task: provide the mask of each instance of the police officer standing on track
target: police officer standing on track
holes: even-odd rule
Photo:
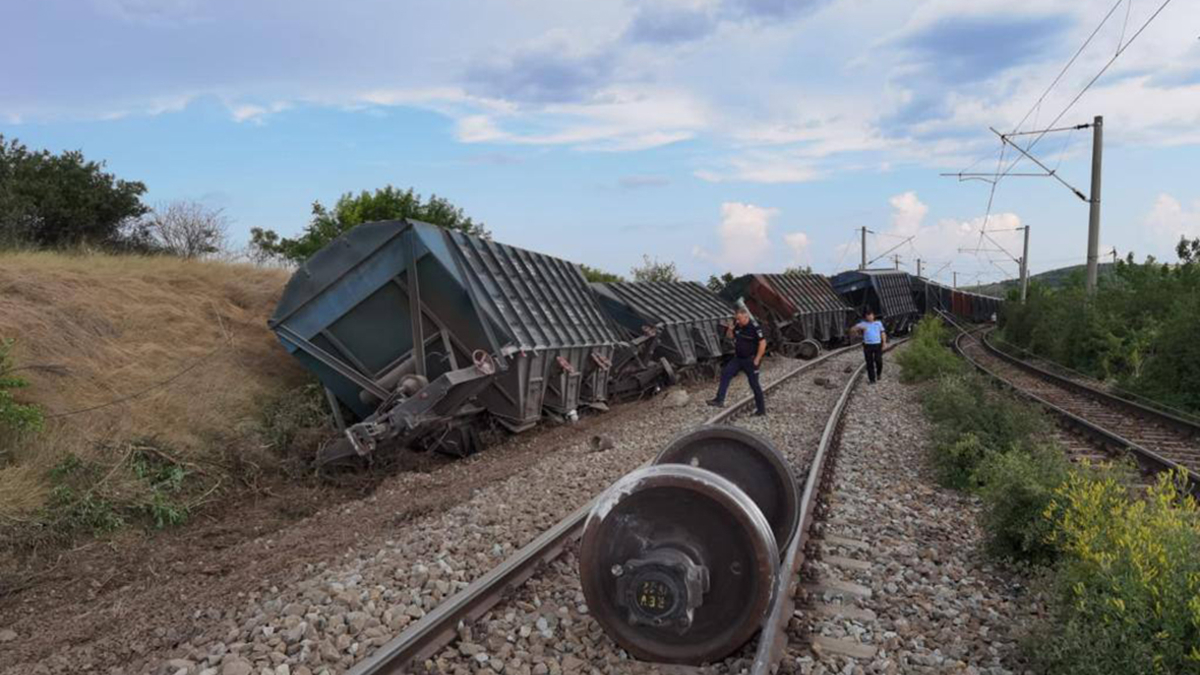
[[[751,319],[749,312],[745,307],[739,307],[736,311],[734,323],[726,326],[727,335],[735,342],[735,354],[722,370],[719,388],[715,399],[708,401],[709,406],[722,407],[729,384],[739,371],[745,372],[754,395],[756,407],[755,416],[766,415],[764,396],[758,378],[758,370],[766,349],[766,341],[760,325]]]
[[[868,308],[864,315],[864,320],[852,327],[851,331],[855,333],[861,333],[863,338],[863,348],[869,382],[873,385],[878,378],[882,376],[883,361],[882,354],[886,346],[887,334],[882,322],[876,319],[874,312]]]

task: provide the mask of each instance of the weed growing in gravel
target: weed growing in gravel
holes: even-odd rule
[[[1131,499],[1126,486],[1115,476],[1071,472],[1043,513],[1053,527],[1046,541],[1060,550],[1062,558],[1052,574],[1051,619],[1035,633],[1031,653],[1049,673],[1112,675],[1130,673],[1200,673],[1200,511],[1194,498],[1185,493],[1183,474],[1165,474],[1141,499]]]
[[[931,315],[922,319],[918,324],[911,339],[905,349],[899,352],[896,359],[901,368],[900,381],[908,383],[925,382],[947,374],[961,373],[964,367],[963,363],[946,345],[950,337],[950,333],[941,320]]]

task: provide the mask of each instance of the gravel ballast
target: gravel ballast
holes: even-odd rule
[[[975,497],[937,486],[925,459],[931,431],[919,404],[919,388],[897,383],[895,367],[875,386],[862,382],[850,404],[842,435],[827,520],[820,526],[822,559],[805,564],[807,580],[834,578],[870,588],[870,597],[811,592],[792,623],[784,671],[818,675],[837,673],[969,673],[1000,675],[1024,671],[1015,645],[1029,616],[1022,604],[1023,582],[990,560],[982,550],[984,535],[977,522],[980,506]],[[813,645],[815,635],[876,648],[872,657],[854,658]],[[874,618],[829,617],[812,610],[813,603],[837,604],[838,600],[874,614]],[[869,563],[868,569],[830,563],[836,556]],[[862,547],[841,540],[866,544]]]
[[[501,561],[624,474],[655,454],[673,435],[706,419],[715,411],[704,404],[715,388],[715,382],[692,387],[686,401],[677,395],[639,403],[633,414],[621,415],[621,424],[598,424],[592,428],[612,440],[612,449],[594,450],[586,434],[573,435],[569,446],[544,448],[548,461],[530,463],[507,479],[476,490],[470,499],[450,509],[399,523],[373,540],[345,553],[338,562],[312,564],[303,578],[285,587],[252,588],[203,614],[216,625],[198,638],[110,673],[168,673],[172,675],[214,675],[249,663],[254,674],[286,672],[297,675],[342,672]],[[798,362],[774,357],[763,363],[763,379],[769,382],[796,366]],[[736,379],[727,398],[732,402],[749,393],[744,378]],[[45,667],[45,672],[72,672],[69,657]],[[538,443],[540,438],[516,436],[508,443]],[[351,508],[370,508],[370,498]]]
[[[510,601],[499,604],[473,625],[465,628],[457,645],[447,648],[424,664],[428,673],[503,673],[515,675],[573,673],[648,673],[663,672],[659,667],[635,661],[608,637],[588,612],[578,577],[578,561],[571,550],[518,589]],[[817,365],[767,394],[767,417],[740,415],[730,422],[762,434],[786,454],[798,477],[803,476],[828,416],[848,376],[847,367],[858,363],[862,355],[854,350]],[[739,663],[753,654],[751,650],[730,661]]]

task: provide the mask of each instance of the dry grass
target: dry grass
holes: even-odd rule
[[[45,431],[33,437],[0,441],[0,492],[0,517],[16,518],[43,504],[48,488],[48,471],[68,453],[103,463],[114,463],[122,445],[139,438],[155,438],[189,461],[201,462],[224,453],[257,414],[264,400],[302,382],[302,371],[280,346],[265,324],[288,277],[285,271],[234,264],[153,257],[40,253],[0,253],[0,337],[16,338],[14,354],[18,365],[62,366],[58,369],[22,371],[31,386],[18,392],[19,401],[40,404],[48,415]],[[55,414],[101,405],[156,385],[198,363],[168,385],[132,400],[95,411],[54,418]]]

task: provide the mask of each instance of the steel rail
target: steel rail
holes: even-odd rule
[[[1122,408],[1135,415],[1150,417],[1179,431],[1200,438],[1200,424],[1169,412],[1128,399],[1061,375],[1008,353],[993,344],[990,337],[994,330],[989,330],[983,334],[982,344],[992,354],[1016,366],[1041,377],[1050,379],[1056,384],[1076,392]]]
[[[816,453],[809,466],[800,503],[800,513],[798,530],[787,550],[778,575],[771,608],[761,631],[750,675],[770,675],[776,671],[786,646],[787,627],[795,609],[795,595],[799,581],[799,572],[805,559],[805,548],[822,488],[831,474],[832,459],[844,420],[844,415],[853,391],[865,369],[865,364],[860,364],[848,380],[826,422]],[[909,338],[892,341],[887,351],[891,351]]]
[[[587,516],[598,497],[594,497],[494,568],[445,600],[430,612],[347,671],[347,675],[397,675],[410,672],[420,663],[454,641],[459,624],[474,622],[502,600],[506,593],[519,587],[535,573],[540,566],[557,558],[571,542],[580,536]],[[763,388],[766,393],[826,360],[845,353],[856,346],[852,345],[833,350],[800,364]],[[749,395],[704,421],[706,425],[719,424],[753,403],[753,397]]]
[[[1021,387],[969,355],[962,345],[963,340],[970,336],[965,332],[961,332],[954,341],[955,351],[976,369],[1001,383],[1008,388],[1048,409],[1067,423],[1084,431],[1103,445],[1111,445],[1130,452],[1140,467],[1151,474],[1166,471],[1182,471],[1187,476],[1189,491],[1200,496],[1200,476],[1190,469],[1126,437],[1089,420]],[[1014,357],[1004,354],[987,343],[986,338],[979,341],[986,351],[1027,371],[1056,386],[1092,396],[1096,400],[1136,414],[1150,415],[1156,418],[1169,417],[1158,411],[1138,405],[1103,392],[1069,380],[1031,364],[1024,364]],[[1137,413],[1133,412],[1129,405],[1137,406]]]

